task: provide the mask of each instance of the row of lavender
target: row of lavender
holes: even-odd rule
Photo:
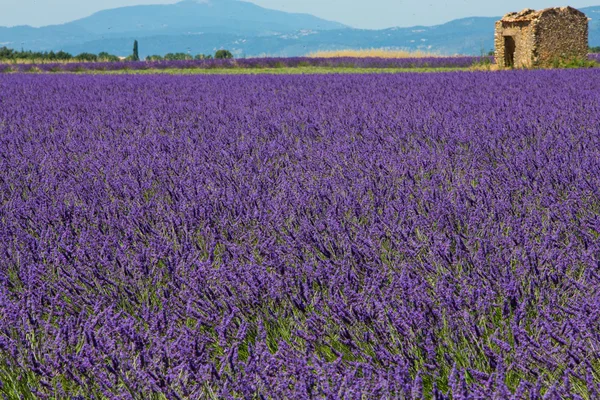
[[[195,69],[228,68],[272,68],[295,67],[341,67],[364,68],[447,68],[468,67],[478,63],[492,62],[492,57],[478,57],[462,56],[457,57],[404,58],[400,59],[378,58],[313,58],[305,57],[283,58],[218,59],[208,60],[168,61],[148,61],[100,62],[25,64],[0,64],[0,72],[26,72],[33,71],[56,72],[134,70]]]
[[[202,76],[1,75],[0,79],[0,392],[11,398],[73,398],[185,398],[362,399],[366,398],[507,399],[591,399],[600,396],[600,69],[402,75]]]
[[[589,54],[588,57],[589,60],[594,61],[598,63],[600,63],[600,53],[592,53],[594,54]]]

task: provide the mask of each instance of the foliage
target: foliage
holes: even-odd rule
[[[563,59],[565,58],[555,58],[552,63],[553,68],[592,68],[598,66],[597,61],[592,58],[594,57],[590,57],[585,59],[579,58]]]
[[[98,60],[105,62],[116,62],[120,61],[119,57],[116,56],[108,53],[106,52],[100,52],[97,57]]]
[[[600,46],[596,46],[594,47],[590,47],[589,49],[589,53],[600,53]]]
[[[74,58],[79,61],[90,62],[97,62],[98,60],[98,56],[94,54],[90,53],[81,53],[77,55]]]
[[[598,398],[600,378],[600,277],[598,270],[600,251],[600,69],[423,74],[268,76],[94,76],[10,74],[0,76],[0,375],[10,398],[76,398],[198,399],[421,398],[521,399]]]
[[[194,59],[194,57],[189,54],[181,52],[177,53],[168,53],[164,56],[164,60],[169,61],[189,61]]]
[[[132,61],[140,61],[139,55],[138,42],[139,41],[135,40],[133,46]]]
[[[495,58],[492,53],[492,55],[479,57],[479,60],[475,61],[471,66],[471,68],[476,69],[490,70],[495,63]]]
[[[231,59],[233,58],[233,54],[228,50],[222,50],[224,49],[216,51],[214,58],[217,59]]]
[[[106,52],[102,52],[97,55],[90,53],[82,53],[76,56],[75,56],[63,51],[53,52],[55,51],[45,52],[18,51],[5,47],[0,47],[0,60],[6,60],[19,61],[24,60],[57,62],[75,60],[85,62],[94,62],[98,61],[109,62],[117,62],[121,60],[117,57]]]
[[[164,59],[164,57],[160,55],[150,55],[146,57],[146,61],[163,61]]]
[[[72,59],[72,55],[63,51],[55,52],[53,51],[47,52],[18,51],[5,47],[0,47],[0,60],[37,60],[60,61],[64,61]]]

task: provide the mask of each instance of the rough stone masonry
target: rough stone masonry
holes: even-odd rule
[[[571,7],[557,7],[537,11],[530,9],[507,14],[500,20],[496,22],[495,33],[495,56],[497,65],[501,68],[508,68],[539,67],[550,66],[557,61],[577,59],[586,59],[588,50],[588,19],[584,13]]]

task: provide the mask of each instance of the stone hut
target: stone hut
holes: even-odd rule
[[[562,7],[558,8],[549,8],[538,11],[527,9],[517,13],[515,12],[507,14],[495,24],[495,57],[497,65],[501,68],[506,67],[527,67],[548,66],[557,60],[567,60],[575,58],[586,58],[588,51],[588,19],[585,14],[571,7]]]

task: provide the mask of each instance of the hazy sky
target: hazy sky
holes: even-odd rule
[[[499,1],[479,0],[426,0],[420,1],[410,0],[249,0],[264,7],[287,11],[309,13],[327,19],[338,21],[357,28],[383,28],[395,26],[434,25],[458,18],[470,16],[498,16],[510,11],[516,11],[526,8],[542,8],[565,5],[565,1],[531,0],[503,0]],[[122,6],[141,4],[158,4],[175,3],[177,0],[0,0],[0,26],[28,25],[37,26],[62,23],[86,16],[100,10]],[[568,4],[574,7],[582,7],[600,4],[600,0],[569,0]]]

